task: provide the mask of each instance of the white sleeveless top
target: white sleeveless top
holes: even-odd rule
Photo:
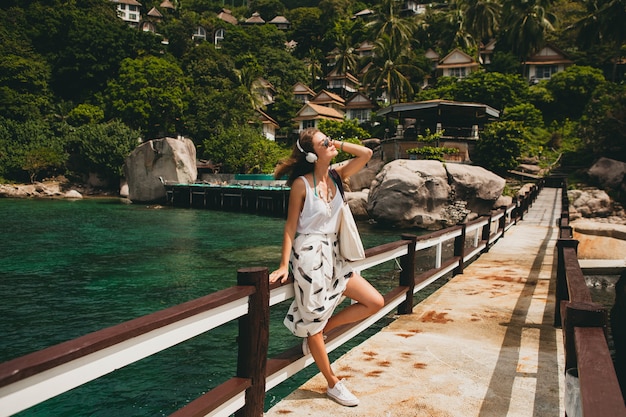
[[[306,194],[303,208],[300,215],[297,227],[297,233],[302,234],[322,234],[337,233],[339,224],[340,210],[343,203],[343,199],[336,184],[336,192],[334,197],[329,204],[331,209],[329,214],[328,204],[319,197],[315,195],[315,191],[304,176],[298,177],[304,181],[306,190]]]

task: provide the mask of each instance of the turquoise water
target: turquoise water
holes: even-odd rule
[[[278,265],[284,219],[216,211],[126,204],[118,199],[85,199],[80,201],[0,199],[0,298],[0,358],[1,362],[113,325],[187,301],[236,284],[236,269],[251,266],[266,266],[271,270]],[[236,360],[236,323],[231,323],[133,364],[22,412],[18,416],[158,416],[170,414],[235,374]],[[288,303],[272,308],[270,336],[270,355],[299,343],[281,324]],[[267,394],[266,405],[267,409],[316,373],[316,366],[311,366]],[[383,293],[397,284],[397,270],[391,262],[363,274]],[[380,230],[361,222],[359,226],[366,248],[399,239],[401,231]],[[332,353],[331,360],[347,350],[349,345]],[[381,322],[369,334],[386,324]]]

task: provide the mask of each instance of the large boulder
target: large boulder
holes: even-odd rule
[[[162,138],[148,141],[136,147],[125,160],[124,170],[128,186],[128,198],[133,202],[155,202],[162,201],[165,197],[165,189],[162,182],[183,183],[194,183],[197,177],[196,158],[195,146],[191,140],[184,138]]]
[[[593,178],[599,183],[601,187],[618,190],[623,187],[624,177],[626,173],[626,163],[607,158],[602,157],[595,162],[588,170],[588,175]]]
[[[445,166],[453,193],[452,200],[467,202],[467,209],[473,212],[480,214],[488,213],[493,207],[495,203],[501,195],[506,183],[505,179],[481,167],[462,164],[447,163]]]
[[[500,197],[505,185],[505,180],[480,167],[462,164],[442,163],[438,161],[424,160],[395,160],[386,165],[376,177],[372,184],[368,200],[368,214],[377,222],[404,228],[416,227],[432,230],[437,230],[467,220],[470,213],[488,213]]]

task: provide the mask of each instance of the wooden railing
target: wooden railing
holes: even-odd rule
[[[267,267],[238,269],[237,285],[191,301],[74,339],[0,364],[0,416],[9,416],[118,369],[234,320],[239,322],[237,374],[171,415],[176,417],[203,416],[258,416],[263,414],[265,392],[315,362],[310,355],[303,355],[299,344],[273,357],[268,359],[270,307],[293,297],[293,284],[269,284]],[[464,265],[488,250],[523,214],[537,197],[540,187],[534,186],[532,190],[513,204],[503,207],[473,221],[422,236],[403,234],[402,239],[366,250],[366,259],[351,263],[355,270],[362,271],[398,258],[401,271],[398,285],[384,295],[385,305],[377,314],[362,321],[335,329],[328,334],[327,351],[332,351],[362,332],[381,318],[397,309],[399,315],[412,312],[414,294],[443,276],[462,273]],[[432,264],[417,272],[416,261],[419,251],[433,250]]]
[[[567,182],[562,183],[562,213],[559,220],[559,238],[557,242],[557,279],[555,317],[555,326],[562,326],[565,352],[565,371],[576,367],[580,389],[580,403],[584,417],[626,417],[626,409],[607,342],[608,321],[606,308],[593,302],[577,257],[578,241],[573,239],[572,228],[569,224],[569,201],[567,195]]]

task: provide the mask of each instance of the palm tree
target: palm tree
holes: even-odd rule
[[[617,65],[619,59],[622,55],[621,50],[623,44],[626,39],[626,28],[624,24],[626,20],[626,0],[606,0],[602,1],[586,1],[587,11],[587,16],[576,23],[574,27],[579,29],[577,40],[581,45],[589,47],[592,45],[607,45],[613,52],[613,70],[612,79],[615,80]]]
[[[260,77],[260,71],[252,66],[246,66],[239,70],[235,70],[239,81],[240,85],[245,88],[247,99],[252,109],[256,110],[264,107],[263,99],[264,95],[264,86]]]
[[[463,15],[465,24],[464,25],[465,29],[472,37],[477,42],[484,42],[494,37],[498,29],[500,21],[502,5],[494,0],[453,0]]]
[[[376,19],[371,22],[368,26],[372,31],[374,38],[379,38],[384,35],[388,36],[395,44],[405,45],[409,43],[411,39],[415,25],[411,20],[404,18],[399,15],[399,10],[400,2],[397,0],[383,0],[380,5],[376,8]]]
[[[308,72],[311,78],[311,83],[310,85],[313,90],[315,90],[321,85],[322,81],[324,75],[322,65],[322,51],[318,48],[311,47],[309,50],[307,55],[304,59],[305,64]]]
[[[504,37],[514,53],[523,61],[542,47],[545,42],[545,38],[546,32],[554,30],[554,25],[556,22],[556,16],[546,10],[550,5],[553,0],[506,0],[503,4],[503,10],[505,10],[504,23]]]
[[[373,51],[374,53],[370,67],[364,76],[364,84],[370,87],[377,96],[385,94],[390,103],[399,102],[413,95],[413,88],[407,74],[418,73],[421,71],[412,64],[407,53],[407,49],[403,48],[388,35],[383,35],[375,41]]]
[[[356,73],[358,69],[357,61],[358,61],[357,55],[350,36],[344,33],[337,36],[335,43],[335,52],[333,59],[335,63],[335,67],[340,74],[352,73]]]

